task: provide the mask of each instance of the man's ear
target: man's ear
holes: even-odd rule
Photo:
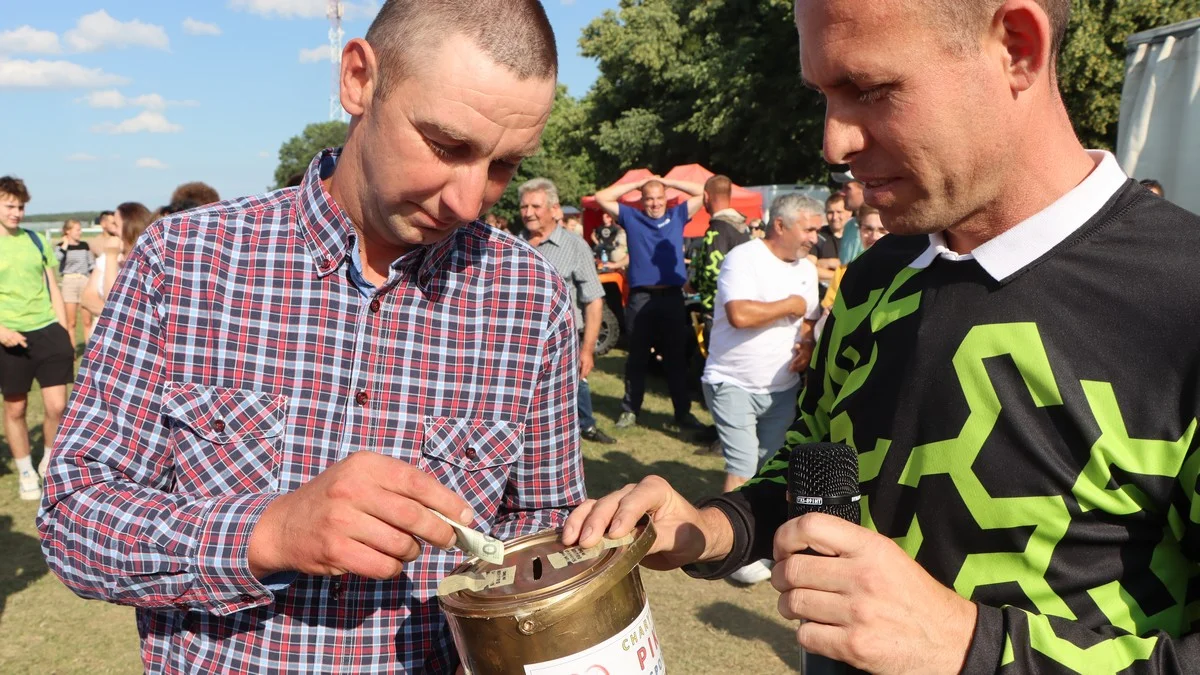
[[[997,45],[1004,60],[1004,66],[1011,90],[1015,93],[1027,91],[1042,77],[1049,77],[1052,70],[1051,55],[1052,30],[1049,18],[1043,8],[1033,0],[1007,0],[996,10],[987,39]]]
[[[347,43],[342,51],[340,78],[340,100],[345,111],[352,116],[361,116],[370,105],[378,82],[378,65],[374,51],[366,41],[360,38],[354,38]]]

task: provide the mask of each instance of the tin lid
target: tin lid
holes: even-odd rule
[[[649,518],[644,518],[630,534],[618,540],[605,540],[600,545],[587,549],[564,546],[560,538],[561,530],[549,530],[505,542],[505,559],[499,565],[473,558],[458,566],[439,586],[439,600],[444,610],[454,615],[491,618],[510,616],[528,617],[541,611],[545,623],[553,623],[545,613],[550,609],[556,613],[566,605],[573,606],[605,593],[639,564],[656,537]]]

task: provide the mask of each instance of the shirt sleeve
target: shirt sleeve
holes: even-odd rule
[[[66,417],[59,429],[38,521],[44,555],[51,570],[79,596],[148,608],[171,607],[224,615],[273,602],[273,592],[250,573],[247,552],[251,531],[275,494],[207,495],[174,493],[172,450],[161,408],[165,371],[162,343],[165,309],[163,271],[155,250],[162,250],[161,231],[150,229],[121,271],[86,354]]]
[[[570,510],[586,498],[576,411],[576,394],[578,367],[573,311],[564,283],[555,275],[547,325],[541,341],[544,346],[540,371],[525,423],[524,450],[510,477],[510,481],[493,529],[494,536],[504,539],[561,526]]]
[[[579,240],[577,256],[580,260],[579,265],[577,297],[581,309],[597,299],[605,297],[606,293],[600,281],[592,253],[585,243]]]
[[[61,249],[56,246],[52,246],[47,237],[41,234],[34,234],[39,238],[42,243],[41,250],[43,261],[43,267],[53,270],[57,268],[59,264],[57,254]]]

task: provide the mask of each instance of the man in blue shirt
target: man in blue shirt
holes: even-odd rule
[[[682,288],[687,280],[683,251],[683,232],[686,224],[703,205],[703,188],[700,184],[665,179],[656,176],[639,182],[616,185],[596,193],[597,202],[625,230],[629,251],[628,281],[631,290],[626,310],[626,325],[630,331],[629,350],[625,374],[625,392],[617,428],[627,428],[636,424],[644,396],[646,371],[653,345],[663,357],[676,423],[682,431],[702,430],[704,426],[690,413],[691,400],[687,385],[686,353],[689,323]],[[691,196],[687,201],[668,209],[666,191],[669,186]],[[618,202],[622,195],[641,189],[641,210]]]

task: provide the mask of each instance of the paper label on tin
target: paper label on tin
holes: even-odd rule
[[[515,579],[515,565],[501,569],[491,570],[482,574],[475,572],[462,573],[444,578],[438,585],[437,593],[440,597],[464,590],[478,591],[512,584]]]
[[[567,548],[560,552],[547,555],[547,559],[555,569],[562,569],[570,565],[598,557],[606,550],[633,543],[635,536],[631,533],[618,539],[603,538],[601,543],[587,549],[576,547]]]
[[[648,602],[636,620],[620,632],[601,643],[578,653],[552,661],[524,666],[526,675],[665,675],[666,671]]]

